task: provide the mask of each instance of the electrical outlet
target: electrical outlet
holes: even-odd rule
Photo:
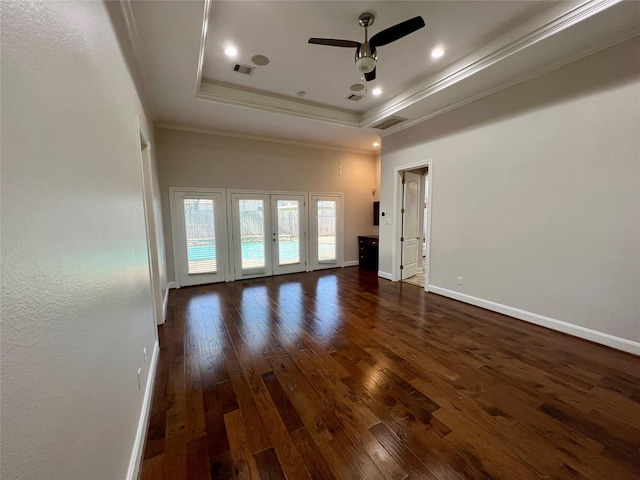
[[[145,346],[143,349],[144,364],[146,367],[147,363],[147,350]]]
[[[463,285],[463,278],[462,276],[458,276],[457,279],[457,284],[459,285]]]
[[[141,368],[139,368],[137,372],[138,384],[139,390],[141,390]]]

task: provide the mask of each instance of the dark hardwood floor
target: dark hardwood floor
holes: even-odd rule
[[[372,272],[349,268],[179,289],[171,292],[168,322],[159,328],[161,347],[150,422],[141,475],[142,479],[367,479],[600,479],[640,479],[640,358],[626,354],[423,291],[420,287],[378,279]]]

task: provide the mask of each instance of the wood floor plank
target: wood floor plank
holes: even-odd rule
[[[230,369],[231,381],[234,388],[242,416],[244,425],[247,430],[248,443],[250,451],[254,454],[270,448],[272,444],[263,421],[260,416],[255,404],[253,396],[244,376],[239,368],[231,367]],[[232,364],[238,362],[235,360],[231,360]]]
[[[301,419],[304,425],[316,444],[321,444],[331,440],[332,436],[324,424],[320,414],[322,410],[323,406],[322,400],[317,393],[304,374],[296,365],[293,361],[284,356],[271,356],[269,360],[272,366],[274,372],[286,391],[287,395]]]
[[[167,438],[165,444],[165,453],[163,454],[162,473],[162,478],[166,479],[187,480],[187,435],[185,431],[184,433]]]
[[[209,454],[208,456],[207,437],[203,436],[198,438],[187,441],[186,446],[186,478],[189,480],[211,480]],[[181,477],[166,477],[167,479],[172,478],[177,479]]]
[[[286,478],[273,448],[270,448],[254,455],[255,459],[262,480],[286,480]]]
[[[367,271],[347,268],[184,288],[170,292],[167,320],[159,329],[160,350],[141,474],[142,479],[307,479],[332,480],[434,478],[441,480],[540,479],[640,480],[640,358],[423,291],[420,287],[386,281]]]
[[[240,410],[235,410],[224,415],[224,419],[228,436],[234,475],[234,478],[246,480],[249,479],[259,479],[259,474],[257,465],[249,447],[247,436],[247,430]]]
[[[145,460],[142,465],[140,480],[153,480],[162,479],[162,471],[163,455],[158,455]]]
[[[262,375],[263,380],[276,407],[288,431],[292,432],[301,428],[304,426],[302,421],[296,410],[287,396],[279,382],[274,372],[269,372]]]
[[[369,429],[388,452],[396,459],[412,478],[421,478],[427,480],[437,480],[437,478],[400,440],[393,435],[383,423],[379,423]]]
[[[326,458],[322,455],[322,451],[318,447],[309,433],[306,428],[301,428],[290,433],[293,441],[304,460],[312,479],[317,480],[333,480],[336,478],[333,474]]]

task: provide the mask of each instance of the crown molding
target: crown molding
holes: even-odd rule
[[[626,35],[623,35],[609,42],[602,44],[561,60],[550,65],[535,70],[527,74],[476,95],[469,97],[448,106],[412,120],[402,123],[395,127],[390,128],[380,133],[382,138],[410,128],[414,126],[464,106],[491,95],[495,94],[519,84],[523,83],[586,57],[633,39],[639,36],[639,32],[632,32]]]
[[[431,83],[425,87],[406,97],[391,101],[390,105],[381,109],[369,116],[365,115],[365,119],[361,122],[360,127],[369,127],[389,116],[399,112],[428,97],[490,67],[503,60],[527,48],[600,12],[601,12],[623,0],[590,0],[556,17],[542,26],[488,54],[457,69],[451,73]],[[465,100],[462,103],[473,100]]]
[[[508,58],[527,48],[609,8],[623,0],[589,0],[568,10],[562,5],[555,10],[546,14],[546,18],[538,17],[529,25],[527,33],[512,31],[497,40],[494,47],[486,46],[490,51],[479,58],[461,63],[445,74],[433,79],[410,95],[399,95],[381,108],[374,108],[363,114],[347,112],[330,107],[309,104],[262,93],[244,91],[238,88],[209,82],[203,82],[202,71],[204,60],[207,27],[212,0],[205,0],[200,49],[198,63],[196,96],[199,100],[261,111],[314,120],[324,123],[355,128],[368,128],[383,120]],[[381,133],[383,137],[417,124],[469,103],[540,75],[621,41],[621,39],[606,46],[601,46],[536,71],[523,77],[462,100],[450,106],[417,118]]]
[[[202,80],[202,74],[204,61],[204,57],[206,42],[206,38],[208,27],[208,22],[211,8],[212,0],[204,0],[204,7],[199,52],[198,59],[196,77],[196,85],[195,92],[197,96],[200,91]]]
[[[156,114],[156,110],[152,92],[148,78],[143,67],[143,51],[141,46],[138,32],[132,7],[131,0],[120,0],[120,5],[124,20],[128,38],[137,73],[142,87],[143,103],[150,109],[151,117],[155,121]]]
[[[189,126],[164,122],[155,122],[155,127],[164,129],[224,137],[264,142],[292,146],[339,152],[372,156],[379,154],[379,147],[375,150],[370,151],[353,149],[316,144],[288,140],[272,137],[243,134],[235,132],[223,131],[198,127]]]
[[[205,0],[204,7],[200,46],[198,58],[195,96],[198,100],[261,111],[314,120],[327,124],[358,128],[363,117],[362,114],[350,113],[330,107],[313,105],[262,93],[250,92],[240,89],[209,82],[204,82],[202,76],[203,71],[207,32],[212,0]]]
[[[361,115],[347,112],[324,106],[313,105],[283,98],[273,95],[268,95],[208,82],[201,82],[199,90],[196,95],[197,99],[221,104],[286,115],[315,120],[324,123],[355,128],[360,127]]]

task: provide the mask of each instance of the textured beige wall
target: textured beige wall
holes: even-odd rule
[[[634,342],[640,342],[640,121],[640,41],[636,39],[604,51],[384,139],[382,162],[382,209],[392,211],[394,167],[432,158],[432,201],[431,285],[539,315]],[[381,271],[391,273],[393,225],[380,226]],[[456,285],[457,276],[464,276],[464,285]]]
[[[373,155],[361,154],[226,137],[158,128],[156,132],[157,157],[163,208],[168,277],[170,281],[174,281],[169,194],[168,187],[192,187],[282,191],[325,192],[344,192],[344,262],[357,261],[358,257],[357,235],[374,233],[372,215],[373,189],[375,185],[375,161]],[[339,170],[342,163],[342,176]]]
[[[19,2],[2,2],[2,151],[2,220],[1,359],[2,370],[1,445],[2,479],[126,479],[143,404],[151,357],[157,336],[153,314],[144,215],[139,136],[136,127],[136,116],[148,140],[153,141],[153,130],[146,118],[109,11],[113,6],[122,19],[117,2]],[[144,363],[143,348],[147,348],[148,360]]]

